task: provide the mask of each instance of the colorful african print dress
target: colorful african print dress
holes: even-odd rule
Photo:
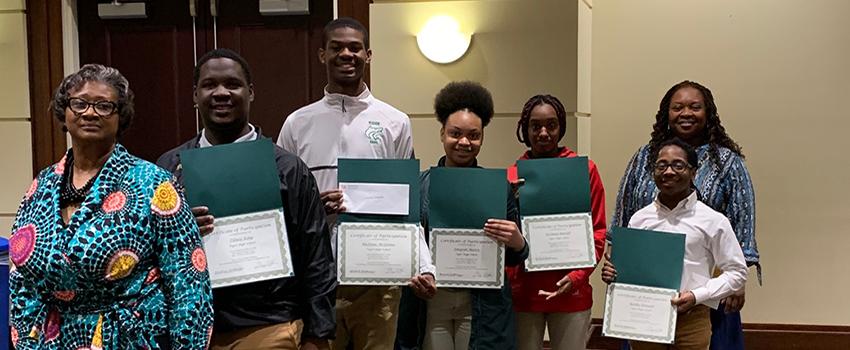
[[[182,194],[171,181],[171,175],[163,169],[131,155],[120,144],[116,146],[80,207],[65,226],[60,214],[59,195],[67,158],[72,157],[71,151],[58,163],[42,171],[26,193],[13,226],[10,241],[11,271],[10,275],[12,340],[17,349],[205,349],[212,329],[213,318],[210,287],[205,256],[196,224]]]

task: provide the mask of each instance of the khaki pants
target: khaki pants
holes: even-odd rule
[[[210,350],[297,350],[300,345],[300,336],[303,325],[300,319],[288,322],[271,325],[259,326],[240,329],[228,332],[214,332],[211,341]]]
[[[350,342],[355,350],[393,350],[397,325],[399,304],[401,293],[400,287],[396,286],[385,287],[347,286],[339,286],[337,289],[336,314],[337,327],[336,338],[331,344],[331,349],[338,350],[346,350]]]
[[[679,313],[676,324],[675,341],[672,345],[644,342],[630,341],[633,350],[638,350],[708,350],[711,337],[711,326],[709,312],[709,308],[704,305],[697,305],[688,311],[683,313]]]
[[[471,295],[468,290],[460,289],[440,289],[437,293],[427,304],[427,317],[425,335],[423,347],[426,350],[468,350],[471,332],[471,320],[472,316]]]
[[[569,313],[532,313],[520,312],[516,313],[517,319],[517,343],[519,350],[543,350],[544,331],[547,327],[551,345],[553,350],[582,350],[586,348],[586,344],[590,334],[591,310]]]

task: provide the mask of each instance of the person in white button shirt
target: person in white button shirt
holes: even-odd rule
[[[730,223],[724,215],[715,211],[700,201],[693,184],[698,158],[694,149],[682,140],[675,138],[661,143],[658,154],[649,163],[654,164],[653,177],[659,191],[654,202],[635,213],[630,219],[629,227],[650,230],[681,233],[686,235],[685,255],[679,296],[672,299],[680,314],[677,321],[675,343],[671,345],[631,341],[631,345],[634,350],[655,349],[709,349],[711,334],[711,327],[708,307],[717,308],[721,299],[744,288],[747,277],[747,270],[744,257]],[[605,261],[602,273],[603,282],[610,283],[616,280],[617,272],[611,261]],[[715,267],[723,271],[719,276],[711,278]]]
[[[368,32],[362,24],[351,18],[339,18],[328,23],[324,30],[323,47],[318,50],[319,61],[325,65],[328,83],[325,89],[325,95],[321,100],[299,109],[286,118],[277,141],[278,146],[299,156],[309,167],[316,179],[329,223],[335,227],[337,214],[344,211],[343,196],[337,181],[337,162],[338,158],[406,159],[413,158],[413,145],[410,121],[406,114],[372,96],[364,80],[365,67],[372,60]],[[355,349],[392,349],[395,340],[401,289],[397,286],[339,286],[337,290],[336,313],[337,327],[336,338],[331,344],[332,349],[346,349],[350,344]],[[409,285],[420,296],[430,299],[436,292],[433,263],[424,236],[420,231],[420,274],[412,278]]]

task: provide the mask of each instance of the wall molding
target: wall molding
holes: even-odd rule
[[[814,350],[850,349],[850,326],[828,325],[775,324],[746,323],[743,325],[746,349],[751,350],[797,349]],[[591,337],[587,349],[607,349],[618,350],[621,342],[619,339],[601,336],[601,329],[602,319],[593,318],[591,328]]]

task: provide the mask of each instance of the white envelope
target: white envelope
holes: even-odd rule
[[[369,183],[349,183],[343,182],[338,185],[343,193],[343,205],[348,213],[369,214],[398,215],[409,215],[409,184]]]

